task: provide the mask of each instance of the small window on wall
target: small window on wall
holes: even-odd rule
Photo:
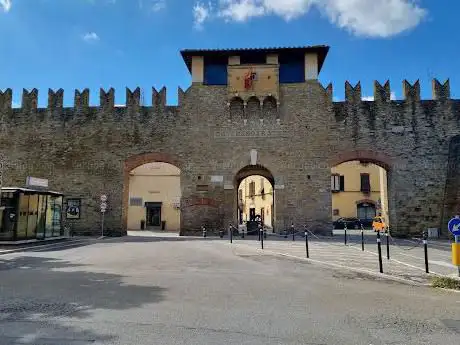
[[[340,178],[340,191],[345,191],[345,176],[341,175]]]
[[[250,182],[249,187],[249,193],[250,197],[254,197],[255,195],[255,182]]]
[[[332,175],[331,178],[331,191],[334,192],[339,192],[340,190],[340,175]]]
[[[371,190],[370,185],[370,175],[367,173],[363,173],[359,176],[361,176],[361,192],[366,194],[370,193]]]
[[[339,216],[339,209],[334,209],[333,212],[333,216]]]

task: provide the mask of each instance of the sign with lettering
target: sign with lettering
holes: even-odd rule
[[[39,187],[48,188],[48,179],[45,179],[28,176],[26,181],[26,185],[29,186]]]

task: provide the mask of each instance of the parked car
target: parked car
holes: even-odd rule
[[[347,229],[361,229],[361,225],[362,223],[360,219],[354,217],[351,217],[347,218],[340,218],[333,222],[334,229],[344,229],[346,224]]]

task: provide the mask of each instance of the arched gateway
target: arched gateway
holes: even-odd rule
[[[449,186],[457,186],[455,154],[457,145],[450,146],[450,139],[460,134],[457,117],[460,112],[460,101],[450,99],[449,83],[433,82],[433,100],[420,101],[420,85],[403,82],[403,100],[393,102],[389,83],[374,85],[374,101],[362,101],[360,83],[355,86],[345,83],[345,101],[334,102],[331,84],[326,89],[317,81],[329,48],[324,46],[294,48],[227,50],[183,50],[181,54],[192,77],[192,86],[185,91],[178,89],[178,106],[166,105],[166,89],[152,90],[152,106],[141,105],[141,89],[126,90],[126,107],[115,107],[115,90],[100,91],[100,105],[89,106],[89,90],[76,91],[74,108],[63,107],[63,90],[49,91],[47,109],[37,109],[38,90],[23,91],[21,108],[12,108],[12,90],[0,91],[1,152],[5,157],[4,186],[23,186],[27,176],[47,178],[51,189],[63,192],[66,198],[81,198],[81,219],[68,220],[76,232],[100,232],[99,194],[108,195],[105,223],[108,231],[122,233],[127,230],[126,209],[128,203],[127,178],[129,171],[143,164],[156,161],[170,163],[180,169],[180,232],[185,235],[197,233],[203,224],[213,228],[226,227],[231,222],[236,223],[237,195],[236,182],[247,172],[261,166],[269,171],[275,194],[275,212],[274,227],[280,231],[291,225],[303,226],[306,222],[316,229],[330,229],[332,222],[331,193],[331,166],[354,159],[380,164],[388,170],[388,200],[392,229],[395,234],[408,235],[429,227],[440,227],[445,230],[444,222],[460,203],[459,199]],[[448,168],[449,160],[455,167]]]

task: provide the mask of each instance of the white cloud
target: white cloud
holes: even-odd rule
[[[207,6],[200,2],[198,2],[194,5],[193,9],[193,13],[194,23],[195,28],[200,29],[202,28],[202,24],[208,19],[212,10],[212,6],[210,2]]]
[[[362,101],[374,101],[374,96],[363,96],[362,99]],[[390,100],[396,100],[396,95],[394,91],[393,90],[390,94]]]
[[[8,12],[11,8],[12,4],[12,1],[10,0],[0,0],[0,10],[1,8],[4,12]]]
[[[100,37],[94,32],[88,32],[82,36],[82,39],[87,42],[95,42],[100,40]]]
[[[166,0],[139,0],[139,8],[142,9],[146,8],[148,10],[153,12],[157,12],[165,8],[166,8]]]
[[[212,16],[223,18],[228,21],[244,22],[254,17],[259,17],[269,15],[275,15],[281,17],[287,21],[300,17],[308,13],[311,8],[315,7],[322,13],[334,24],[340,28],[345,29],[358,36],[379,37],[390,37],[417,26],[426,15],[427,11],[418,5],[418,0],[219,0],[217,11]],[[203,22],[211,17],[209,13]]]

